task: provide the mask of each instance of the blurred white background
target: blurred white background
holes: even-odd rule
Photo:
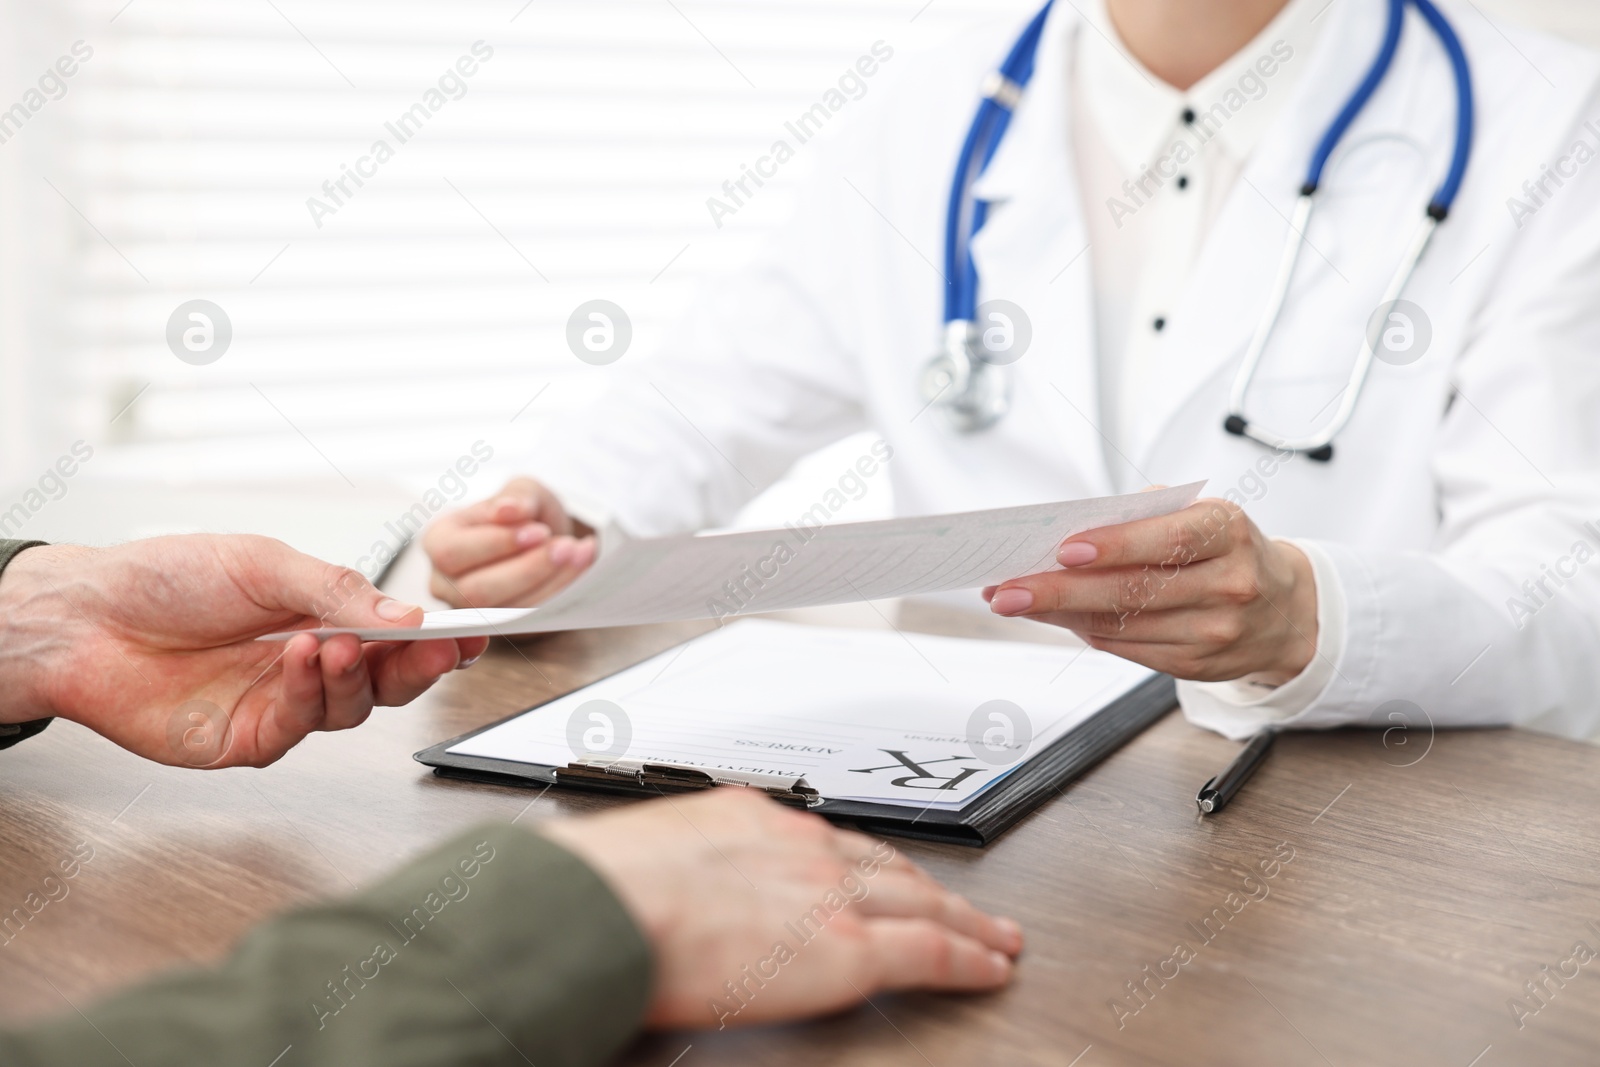
[[[246,482],[302,478],[423,487],[480,439],[496,450],[496,468],[474,480],[471,496],[485,495],[513,468],[537,469],[525,446],[542,419],[593,396],[615,369],[582,364],[565,346],[566,318],[584,300],[608,298],[631,314],[636,336],[625,361],[646,360],[666,324],[705,279],[735,268],[786,210],[810,163],[805,151],[720,230],[705,205],[879,39],[897,52],[869,88],[877,93],[909,56],[980,19],[1018,17],[1035,5],[1014,0],[120,0],[0,0],[0,110],[20,101],[77,41],[93,51],[56,99],[0,128],[0,485],[26,483],[80,439],[95,448],[90,477]],[[233,322],[232,347],[214,364],[190,367],[168,351],[164,331],[175,307],[196,297],[216,302]],[[1600,5],[1591,0],[1484,0],[1481,9],[1600,45]],[[480,41],[494,53],[405,145],[385,130]],[[305,203],[383,137],[397,154],[318,227]],[[793,510],[783,497],[808,497],[806,466],[746,515],[746,522]],[[810,466],[832,475],[827,456]]]

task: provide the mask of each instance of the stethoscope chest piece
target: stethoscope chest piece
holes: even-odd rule
[[[1004,367],[991,363],[986,359],[973,324],[959,320],[946,323],[944,346],[925,366],[921,380],[921,393],[926,404],[938,406],[949,424],[959,432],[968,433],[987,429],[999,422],[1011,406],[1011,376]]]

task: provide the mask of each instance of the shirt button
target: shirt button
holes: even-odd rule
[[[1177,179],[1177,187],[1181,190],[1186,189],[1189,183],[1189,178],[1185,175],[1180,175]]]
[[[1152,325],[1155,331],[1159,332],[1163,330],[1166,324],[1166,319],[1162,316],[1157,316],[1153,321]]]
[[[1185,108],[1181,115],[1182,121],[1187,125],[1192,125],[1196,120],[1196,112],[1191,108]]]

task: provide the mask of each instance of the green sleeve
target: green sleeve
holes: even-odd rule
[[[9,747],[43,730],[52,720],[47,718],[24,723],[10,724],[0,724],[0,750]],[[25,549],[42,545],[45,542],[0,539],[0,572],[2,572],[15,556]],[[4,694],[0,694],[0,700],[5,700]]]
[[[609,1059],[634,1033],[642,1017],[653,981],[651,951],[627,912],[600,878],[575,856],[544,839],[508,824],[482,826],[447,843],[352,899],[292,913],[260,927],[218,968],[174,973],[37,1028],[0,1033],[0,1062],[11,1067],[128,1067],[245,1064],[261,1067],[420,1067],[438,1065],[591,1065]]]

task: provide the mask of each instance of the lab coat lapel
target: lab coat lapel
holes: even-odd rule
[[[1142,465],[1184,406],[1220,376],[1230,380],[1261,317],[1289,232],[1289,219],[1314,146],[1366,68],[1382,34],[1382,4],[1335,4],[1289,103],[1261,139],[1211,229],[1172,321],[1152,380],[1143,384],[1149,409],[1135,427],[1131,443],[1135,463]],[[1338,212],[1322,203],[1311,228],[1314,245],[1303,248],[1288,303],[1325,309],[1354,300],[1351,266],[1337,266],[1340,235],[1330,223]],[[1374,128],[1404,128],[1405,93],[1393,91],[1392,83],[1404,80],[1402,55],[1387,79],[1389,92],[1379,91],[1346,138]],[[1396,190],[1382,206],[1405,215],[1398,229],[1410,225],[1422,206]],[[1386,280],[1390,262],[1357,264],[1360,288]],[[1284,352],[1285,326],[1301,316],[1288,306],[1268,350],[1268,360]],[[1428,33],[1414,21],[1405,30],[1410,46]],[[1360,337],[1358,324],[1350,334],[1348,357],[1353,359]],[[1357,221],[1363,226],[1391,226],[1388,220],[1368,216]],[[1323,331],[1345,326],[1324,316]],[[1215,411],[1219,431],[1225,412]]]
[[[1111,492],[1099,429],[1099,404],[1094,342],[1092,286],[1087,233],[1071,146],[1067,101],[1071,42],[1079,17],[1070,5],[1055,5],[1040,44],[1034,77],[993,160],[975,186],[975,195],[991,204],[989,219],[972,243],[980,280],[979,300],[1002,299],[1016,303],[1030,319],[1033,335],[1029,350],[1013,366],[1015,403],[1019,414],[1030,416],[1013,420],[1018,431],[1047,426],[1063,465],[1073,468],[1090,494]]]

